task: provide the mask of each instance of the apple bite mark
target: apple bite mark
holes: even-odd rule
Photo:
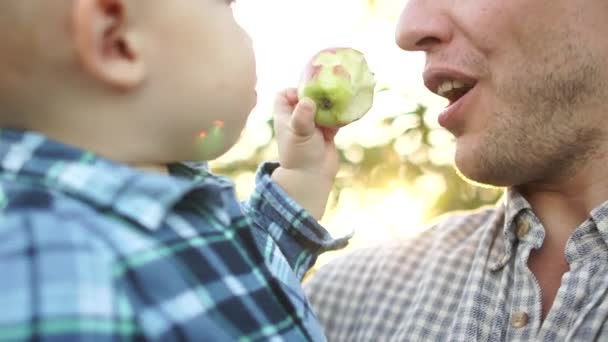
[[[346,78],[350,81],[351,76],[347,70],[341,65],[334,65],[333,68],[333,73],[338,77],[342,77]]]
[[[321,71],[322,70],[322,66],[317,64],[318,65],[311,65],[310,69],[310,72],[308,76],[310,78],[316,77]]]
[[[318,108],[314,119],[317,125],[324,127],[340,127],[359,119],[368,112],[372,105],[375,88],[375,79],[362,53],[352,48],[330,48],[318,52],[311,60],[302,75],[298,89],[298,98],[308,97],[313,100]]]

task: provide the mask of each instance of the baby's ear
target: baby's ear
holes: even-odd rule
[[[130,89],[138,86],[144,80],[146,71],[135,29],[127,19],[130,15],[126,0],[74,0],[72,14],[72,32],[77,54],[86,71],[98,80],[112,87],[122,89]]]

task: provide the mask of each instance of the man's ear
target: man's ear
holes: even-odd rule
[[[145,65],[138,45],[134,28],[129,26],[126,0],[74,0],[72,14],[72,32],[78,56],[86,71],[98,80],[112,87],[122,89],[130,89],[139,85],[145,77]]]

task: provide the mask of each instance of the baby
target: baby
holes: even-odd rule
[[[224,154],[237,140],[256,101],[255,61],[249,36],[234,21],[230,0],[12,0],[0,2],[0,268],[0,340],[70,340],[323,341],[323,333],[300,287],[301,278],[320,253],[346,245],[346,239],[333,240],[319,224],[339,165],[333,140],[336,130],[320,129],[314,125],[314,102],[298,98],[293,88],[278,94],[274,114],[280,161],[261,164],[252,196],[240,204],[230,180],[208,173],[203,163]]]

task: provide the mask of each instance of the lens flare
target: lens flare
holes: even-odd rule
[[[224,145],[224,120],[214,120],[210,129],[199,132],[196,141],[196,146],[199,159],[207,159],[210,157],[216,157]]]

